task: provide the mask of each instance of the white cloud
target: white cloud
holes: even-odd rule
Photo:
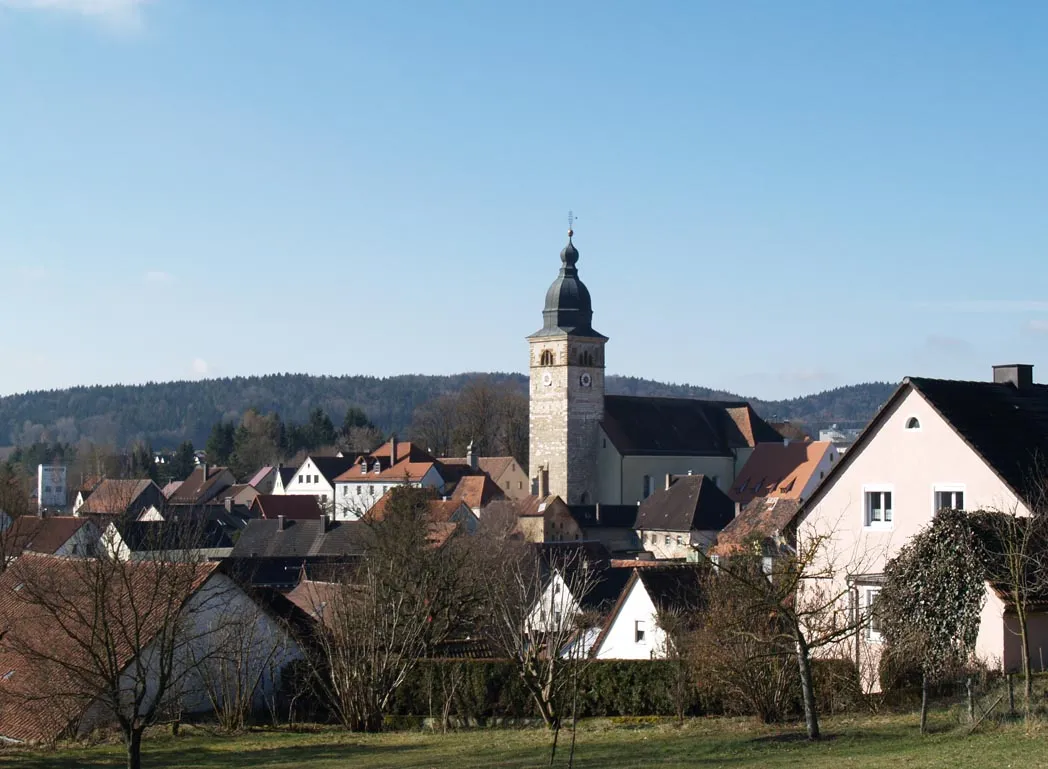
[[[199,358],[195,358],[191,364],[191,369],[193,373],[199,376],[204,376],[208,374],[210,369],[209,365],[206,360]]]
[[[945,312],[962,313],[996,313],[1000,314],[1015,313],[1040,312],[1048,311],[1048,301],[1024,300],[961,300],[957,301],[930,301],[914,302],[914,309]]]
[[[163,271],[149,271],[145,273],[144,280],[148,283],[165,283],[173,281],[173,277],[170,273]]]
[[[0,6],[21,10],[34,10],[55,12],[91,18],[119,31],[133,31],[139,29],[142,23],[141,12],[142,7],[152,0],[0,0]]]

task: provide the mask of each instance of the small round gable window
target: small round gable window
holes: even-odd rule
[[[905,426],[907,430],[919,430],[921,426],[919,421],[917,417],[910,417],[907,421]]]

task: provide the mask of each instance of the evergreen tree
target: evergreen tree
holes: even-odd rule
[[[180,444],[170,464],[170,472],[171,480],[176,480],[181,481],[186,479],[193,470],[195,466],[195,451],[192,442],[186,441]]]
[[[158,480],[158,471],[153,450],[150,444],[142,442],[136,442],[132,447],[130,459],[130,478],[145,478],[147,477],[155,482]]]
[[[336,444],[337,435],[332,420],[321,408],[317,407],[310,412],[307,428],[309,444],[306,448],[311,450]]]
[[[351,406],[347,411],[342,424],[341,433],[342,437],[348,437],[354,428],[374,428],[375,426],[367,416],[364,410],[356,406]]]
[[[227,464],[235,448],[235,435],[236,427],[233,422],[219,421],[213,426],[205,448],[207,455],[208,461],[220,464]]]

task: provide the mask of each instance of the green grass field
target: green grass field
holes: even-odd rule
[[[771,728],[743,719],[694,719],[679,727],[669,722],[636,726],[597,720],[579,727],[575,766],[596,769],[610,767],[762,767],[803,767],[809,769],[888,766],[923,767],[1048,767],[1048,729],[1041,727],[1028,733],[1021,725],[991,726],[971,736],[953,717],[941,713],[933,720],[934,734],[921,738],[913,715],[859,716],[824,719],[825,740],[817,744],[806,743],[799,724]],[[143,766],[195,769],[298,769],[344,769],[348,767],[389,768],[542,767],[548,764],[549,734],[539,729],[484,729],[444,734],[414,731],[358,736],[331,729],[308,733],[256,731],[233,737],[211,734],[198,729],[185,729],[178,738],[160,732],[147,737]],[[122,748],[118,743],[85,747],[68,747],[55,752],[0,749],[0,767],[29,769],[94,769],[123,766]],[[566,766],[570,732],[563,732],[557,766]]]

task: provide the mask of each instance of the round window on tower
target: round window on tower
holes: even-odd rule
[[[553,378],[551,372],[545,372],[542,376],[542,381],[543,385],[548,386],[552,385]]]
[[[584,373],[580,375],[579,383],[583,387],[590,387],[592,384],[592,379],[590,373]]]

